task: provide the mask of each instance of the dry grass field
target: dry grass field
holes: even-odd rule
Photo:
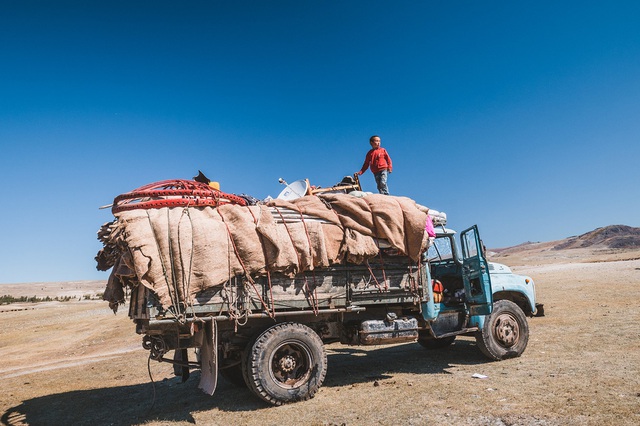
[[[545,303],[546,317],[530,318],[530,343],[522,357],[499,362],[489,362],[481,355],[472,338],[459,338],[450,348],[429,352],[417,344],[370,347],[329,346],[327,379],[315,398],[305,402],[277,407],[268,406],[246,390],[220,380],[213,398],[197,390],[198,371],[185,384],[173,376],[170,364],[149,362],[124,308],[115,316],[102,301],[48,302],[22,310],[17,304],[5,305],[0,313],[0,417],[2,424],[21,425],[107,425],[245,425],[421,425],[430,424],[463,425],[640,425],[640,251],[570,249],[551,252],[542,244],[532,250],[501,252],[492,259],[512,266],[514,271],[532,276],[536,282],[539,301]],[[0,286],[0,293],[18,296],[17,290],[33,296],[42,284],[21,285],[7,294],[8,286]],[[94,282],[77,289],[79,295],[100,291]],[[485,375],[485,379],[472,378],[475,372]]]

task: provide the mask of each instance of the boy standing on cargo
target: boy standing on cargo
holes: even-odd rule
[[[370,137],[370,144],[372,148],[367,154],[361,170],[357,173],[361,175],[370,167],[372,172],[374,175],[378,190],[380,194],[389,195],[387,184],[388,173],[392,173],[392,162],[390,157],[386,150],[380,146],[381,140],[379,136],[375,135]]]

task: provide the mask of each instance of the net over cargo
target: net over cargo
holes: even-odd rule
[[[159,206],[155,208],[127,208],[114,212],[115,220],[104,225],[98,233],[104,246],[96,258],[100,270],[112,269],[104,296],[114,310],[124,301],[125,289],[141,285],[152,291],[163,306],[191,305],[197,302],[197,295],[241,276],[249,285],[255,278],[279,274],[292,277],[302,273],[345,263],[361,264],[378,255],[381,246],[390,247],[417,263],[429,243],[425,230],[428,209],[408,198],[375,194],[359,197],[346,194],[306,195],[291,201],[276,199],[263,204],[251,205],[230,204],[197,206]]]

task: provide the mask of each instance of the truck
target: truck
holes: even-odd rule
[[[322,385],[327,371],[327,355],[325,345],[332,343],[351,345],[382,345],[415,342],[428,350],[440,349],[452,344],[458,336],[474,336],[480,351],[491,361],[521,356],[526,349],[529,336],[527,317],[543,314],[543,305],[536,303],[535,284],[531,277],[515,274],[505,265],[489,262],[476,225],[458,234],[441,221],[435,227],[436,234],[416,261],[384,240],[376,239],[377,254],[364,260],[342,262],[288,274],[281,273],[251,274],[231,274],[224,284],[198,290],[192,302],[178,301],[168,308],[148,286],[136,285],[142,274],[139,270],[127,284],[131,290],[129,311],[151,359],[174,364],[174,373],[185,381],[192,370],[201,370],[199,387],[213,395],[219,374],[232,383],[246,387],[267,403],[277,405],[311,399]],[[179,265],[173,265],[177,272],[165,275],[183,275],[194,256],[180,256],[181,272]],[[168,247],[180,247],[181,243],[173,241]],[[114,273],[124,265],[115,264]]]

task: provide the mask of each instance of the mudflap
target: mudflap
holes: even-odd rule
[[[217,344],[217,329],[216,320],[205,322],[203,340],[200,352],[201,376],[198,388],[199,387],[204,392],[209,395],[213,395],[217,386],[218,367]]]

